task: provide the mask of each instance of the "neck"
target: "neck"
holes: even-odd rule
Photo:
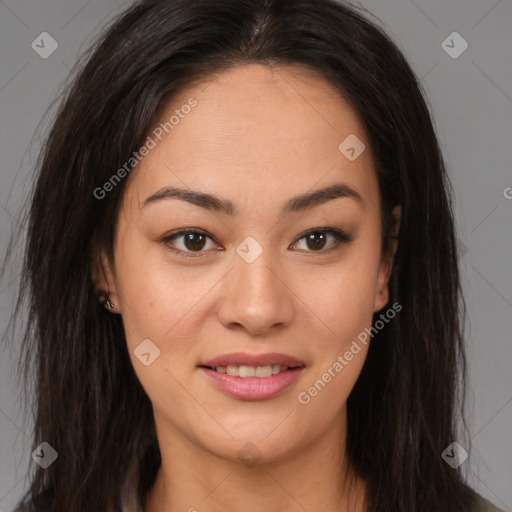
[[[220,510],[227,512],[246,510],[252,512],[266,512],[315,510],[315,512],[358,512],[363,510],[364,494],[364,483],[351,468],[346,456],[345,444],[346,432],[346,420],[320,436],[312,443],[278,459],[245,467],[240,461],[219,457],[199,447],[183,437],[166,440],[159,436],[162,463],[153,486],[145,498],[144,512],[212,512]]]

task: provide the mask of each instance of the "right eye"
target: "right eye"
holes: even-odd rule
[[[205,233],[205,232],[194,229],[183,229],[165,236],[162,241],[170,250],[176,253],[181,257],[187,258],[194,257],[200,257],[202,252],[208,252],[203,250],[208,239],[213,242],[213,238]],[[178,248],[174,242],[181,239],[181,248]]]

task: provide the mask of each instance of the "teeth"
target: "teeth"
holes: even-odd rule
[[[238,377],[238,367],[232,365],[228,365],[226,368],[226,371],[227,375],[236,377],[237,375]]]
[[[226,366],[219,366],[215,368],[216,371],[230,376],[243,378],[252,377],[267,378],[285,371],[289,368],[283,365],[274,365],[256,366],[258,367],[243,365],[238,366],[232,365]]]
[[[255,375],[255,367],[241,365],[238,369],[238,376],[243,378],[250,377],[254,377]]]
[[[258,377],[268,377],[272,376],[272,367],[271,365],[267,365],[265,366],[259,366],[255,368],[255,376]]]

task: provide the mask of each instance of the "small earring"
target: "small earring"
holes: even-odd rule
[[[105,306],[107,306],[111,311],[114,307],[114,304],[110,301],[108,297],[107,297],[103,300],[102,305]]]

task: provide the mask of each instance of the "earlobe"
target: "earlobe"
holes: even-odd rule
[[[383,256],[379,270],[377,289],[374,305],[374,312],[381,310],[386,305],[389,300],[389,290],[388,283],[392,272],[395,254],[398,248],[398,242],[402,210],[400,205],[398,205],[393,208],[392,213],[393,225],[391,230],[388,251]]]
[[[105,250],[101,249],[93,264],[93,276],[92,276],[96,291],[97,300],[109,311],[113,313],[120,313],[115,283],[114,275],[112,270],[110,261]]]
[[[113,310],[115,306],[113,302],[111,302],[110,297],[108,293],[101,292],[98,296],[98,301],[105,307],[112,311]]]

